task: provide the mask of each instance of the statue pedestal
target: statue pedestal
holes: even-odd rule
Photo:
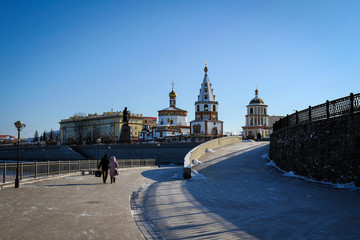
[[[121,143],[128,143],[132,142],[130,140],[130,127],[127,125],[122,125],[121,128],[119,137],[118,142]]]

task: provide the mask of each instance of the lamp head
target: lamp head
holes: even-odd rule
[[[15,127],[19,130],[24,127],[25,127],[25,124],[21,121],[19,120],[14,123]]]

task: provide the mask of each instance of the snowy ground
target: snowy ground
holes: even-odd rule
[[[300,179],[287,177],[274,168],[266,165],[268,159],[262,157],[268,152],[268,144],[263,142],[245,142],[219,148],[199,159],[202,164],[196,166],[195,176],[200,176],[189,181],[181,180],[181,175],[174,174],[170,179],[156,182],[148,187],[147,191],[142,194],[143,205],[148,218],[161,236],[166,239],[357,239],[360,234],[360,192],[337,189],[328,186],[310,182]]]

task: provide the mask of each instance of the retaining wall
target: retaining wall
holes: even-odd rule
[[[185,155],[184,161],[183,178],[186,179],[190,179],[191,177],[191,169],[193,162],[193,160],[200,158],[205,152],[207,148],[212,149],[213,149],[229,144],[240,142],[243,141],[241,137],[230,136],[232,137],[225,137],[216,139],[209,141],[206,142],[194,148]]]
[[[355,114],[349,114],[344,116],[309,123],[283,129],[275,132],[271,135],[269,157],[275,162],[277,166],[286,171],[292,171],[296,174],[315,180],[341,184],[353,182],[356,186],[360,187],[360,113]]]

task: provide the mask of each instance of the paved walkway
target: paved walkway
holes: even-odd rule
[[[0,239],[92,239],[115,239],[130,240],[143,239],[133,219],[130,208],[129,199],[132,192],[144,185],[153,183],[155,178],[170,178],[174,173],[181,171],[182,167],[163,167],[161,168],[144,168],[120,170],[120,175],[115,184],[103,184],[101,179],[90,175],[83,176],[79,174],[25,184],[21,183],[19,190],[12,187],[0,189]],[[152,178],[144,177],[142,173],[146,173]]]
[[[160,179],[143,192],[141,196],[146,215],[160,235],[166,239],[301,239],[359,239],[360,233],[360,192],[354,192],[336,189],[328,186],[307,182],[299,179],[286,177],[273,168],[266,165],[267,160],[262,157],[268,150],[268,143],[246,142],[218,148],[212,153],[208,153],[200,159],[204,164],[197,167],[198,172],[206,179],[193,179],[189,181],[180,180],[164,181]]]
[[[284,176],[273,168],[265,165],[267,160],[261,157],[267,152],[268,143],[244,143],[217,148],[214,153],[208,153],[199,160],[205,163],[197,167],[198,172],[205,178],[198,177],[187,181],[181,180],[182,166],[154,168],[145,168],[121,170],[116,184],[102,184],[100,179],[90,175],[84,176],[78,175],[51,179],[28,184],[21,184],[20,189],[8,188],[0,189],[0,239],[115,239],[130,240],[143,239],[133,219],[132,214],[144,225],[148,222],[136,214],[141,210],[132,211],[130,207],[130,196],[135,191],[139,198],[135,207],[143,207],[150,222],[159,235],[166,239],[350,239],[357,239],[360,235],[360,192],[345,191]],[[150,229],[143,225],[142,229]]]

